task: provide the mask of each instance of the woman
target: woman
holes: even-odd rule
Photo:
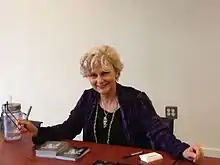
[[[123,66],[117,53],[112,47],[105,45],[94,48],[85,54],[81,60],[81,74],[88,79],[92,87],[90,90],[85,90],[74,109],[72,110],[68,119],[61,124],[49,127],[40,127],[39,129],[29,122],[24,120],[20,121],[20,124],[25,124],[27,130],[33,134],[33,142],[36,144],[40,144],[48,140],[57,140],[72,139],[83,130],[83,140],[92,142],[130,146],[146,148],[151,148],[153,145],[156,149],[165,151],[175,157],[183,157],[194,162],[198,162],[203,157],[203,153],[200,147],[196,145],[189,146],[189,145],[177,139],[174,135],[170,133],[168,129],[161,121],[148,97],[145,93],[131,87],[122,86],[118,82]]]

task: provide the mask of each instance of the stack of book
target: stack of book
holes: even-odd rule
[[[36,147],[35,149],[36,155],[37,157],[52,158],[64,160],[76,161],[77,160],[84,156],[84,155],[90,151],[91,150],[87,147],[80,147],[70,146],[67,142],[61,141],[47,141],[47,142],[41,145]]]

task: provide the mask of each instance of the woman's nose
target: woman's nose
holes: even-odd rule
[[[104,82],[103,78],[101,77],[103,76],[98,76],[97,79],[97,83],[100,84]]]

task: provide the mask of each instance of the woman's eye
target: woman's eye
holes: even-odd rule
[[[96,74],[92,74],[91,73],[90,77],[94,78],[98,76]]]
[[[108,72],[102,72],[102,75],[106,75],[110,73]]]

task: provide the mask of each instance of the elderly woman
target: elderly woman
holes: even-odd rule
[[[49,140],[57,140],[72,139],[83,130],[83,140],[98,143],[111,144],[146,148],[151,148],[152,144],[156,149],[165,151],[175,157],[182,157],[192,161],[197,162],[204,155],[200,147],[196,145],[191,146],[177,139],[161,121],[148,97],[145,93],[131,87],[122,86],[118,82],[123,67],[118,54],[112,47],[103,44],[102,46],[96,47],[84,55],[81,60],[81,74],[88,79],[92,87],[90,90],[85,90],[74,109],[71,112],[67,120],[61,124],[49,127],[44,127],[36,128],[34,125],[27,121],[20,121],[20,124],[25,124],[28,131],[32,132],[33,136],[33,142],[37,145]]]

